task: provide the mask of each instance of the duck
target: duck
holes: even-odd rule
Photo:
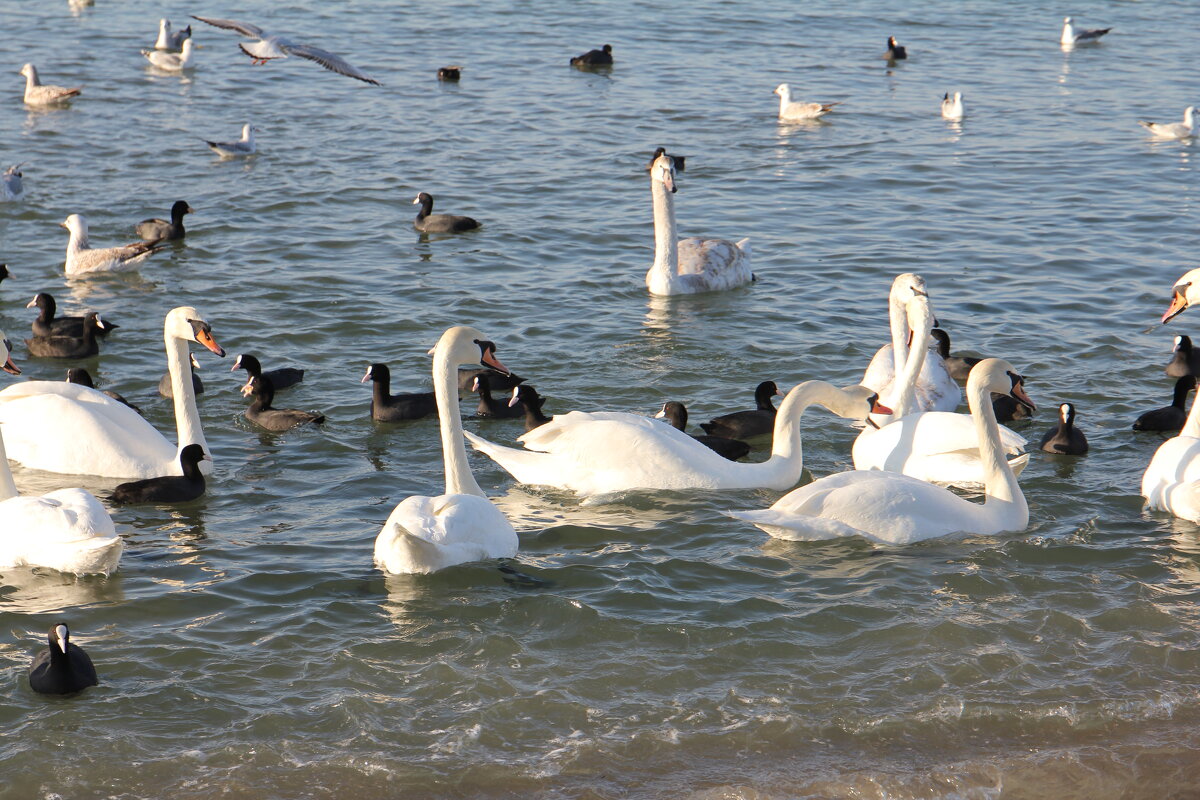
[[[1176,281],[1172,289],[1172,296],[1170,304],[1162,316],[1161,323],[1165,324],[1185,311],[1193,304],[1200,301],[1200,269],[1194,269],[1187,272]]]
[[[665,155],[670,158],[677,173],[685,171],[686,157],[681,155],[667,154],[664,147],[658,147],[654,152],[651,159],[646,165],[646,170],[648,171],[653,169],[655,161],[661,156]]]
[[[990,357],[974,368],[968,381],[967,398],[977,437],[976,449],[985,455],[984,504],[973,503],[944,488],[900,473],[876,470],[856,470],[822,478],[789,493],[766,510],[724,512],[731,517],[750,522],[777,539],[805,541],[857,536],[877,544],[902,545],[953,534],[994,535],[1025,530],[1029,520],[1028,506],[1013,471],[1005,458],[997,424],[991,411],[990,392],[1007,393],[1026,405],[1034,405],[1022,387],[1023,379],[1008,362]]]
[[[1039,443],[1041,450],[1049,453],[1065,455],[1083,455],[1087,453],[1089,448],[1086,436],[1075,425],[1076,409],[1072,403],[1062,403],[1059,407],[1059,423],[1044,434]]]
[[[272,407],[275,391],[271,380],[264,375],[252,376],[242,390],[244,395],[253,396],[254,400],[244,413],[245,418],[262,428],[274,432],[283,432],[307,424],[323,424],[326,415],[292,409],[276,409]]]
[[[174,503],[189,502],[203,496],[206,488],[205,478],[199,466],[202,461],[211,459],[199,444],[189,444],[180,451],[179,460],[182,474],[157,477],[119,484],[110,495],[110,501],[117,504]]]
[[[141,221],[136,227],[136,233],[143,240],[153,242],[182,240],[186,234],[183,217],[186,214],[195,212],[186,201],[180,200],[173,204],[170,213],[170,221],[157,218],[152,218]]]
[[[260,130],[254,125],[248,123],[243,126],[240,140],[230,142],[218,142],[202,139],[213,151],[223,158],[232,158],[249,156],[256,154],[256,144],[254,134]]]
[[[690,238],[678,240],[674,206],[676,188],[674,160],[665,154],[656,159],[650,173],[655,235],[655,260],[646,274],[646,285],[652,295],[666,296],[726,290],[746,285],[756,280],[750,265],[751,251],[749,238],[735,243],[721,239]]]
[[[1188,395],[1197,388],[1197,380],[1195,376],[1186,375],[1177,379],[1173,391],[1173,399],[1171,405],[1143,413],[1132,425],[1132,429],[1136,431],[1171,432],[1180,430],[1185,424],[1188,418],[1188,412],[1186,407]]]
[[[124,542],[117,533],[111,516],[95,496],[80,488],[59,489],[40,496],[19,496],[7,459],[3,433],[13,433],[6,427],[0,431],[0,569],[27,567],[50,569],[69,574],[109,574],[117,569]],[[20,375],[20,370],[11,359],[11,344],[0,331],[0,368],[12,375]]]
[[[371,417],[377,422],[394,422],[419,419],[437,413],[439,408],[434,392],[400,394],[390,395],[390,368],[384,363],[375,363],[368,366],[366,373],[360,382],[372,381]]]
[[[50,629],[48,637],[49,646],[38,653],[30,664],[29,679],[31,689],[42,694],[61,695],[72,694],[91,686],[98,685],[98,677],[91,659],[84,650],[70,641],[69,629],[66,622],[60,622]]]
[[[158,50],[140,50],[141,54],[148,60],[149,64],[158,69],[169,72],[180,72],[193,68],[192,58],[194,47],[193,41],[189,38],[182,42],[181,52],[177,53]]]
[[[498,401],[491,394],[490,380],[486,374],[480,374],[474,379],[472,390],[478,393],[480,399],[476,411],[476,416],[483,418],[521,418],[525,416],[525,408],[519,401],[515,403]]]
[[[749,454],[751,448],[747,443],[735,439],[706,435],[690,435],[694,439],[723,457],[731,461],[737,461]],[[686,432],[688,416],[687,408],[683,403],[676,401],[668,401],[654,417],[663,418],[675,429]]]
[[[194,395],[198,396],[205,391],[203,383],[199,375],[194,373],[201,368],[199,363],[193,354],[188,353],[189,369]],[[173,379],[171,374],[168,370],[160,379],[157,389],[160,396],[169,399],[173,399]]]
[[[106,324],[97,312],[92,311],[84,315],[82,337],[76,337],[63,335],[37,336],[24,340],[31,356],[42,358],[62,358],[79,359],[97,355],[99,351],[97,334],[107,329]]]
[[[35,337],[66,336],[81,338],[84,333],[84,316],[62,316],[56,317],[57,305],[53,296],[44,292],[38,292],[25,308],[39,308],[39,314],[32,324],[32,332]],[[96,334],[105,338],[111,330],[120,326],[105,319],[103,329],[96,328]]]
[[[971,369],[983,359],[979,357],[967,356],[951,356],[950,336],[946,330],[934,327],[929,333],[935,341],[937,351],[950,375],[956,382],[965,385]]]
[[[829,113],[835,106],[840,105],[840,101],[831,103],[809,102],[794,101],[791,86],[787,83],[781,83],[773,92],[780,97],[779,119],[787,121],[809,121],[818,119]]]
[[[263,372],[259,360],[252,354],[237,354],[233,364],[231,370],[244,369],[248,374],[247,386],[252,378],[262,375],[269,378],[273,389],[277,391],[291,387],[303,381],[305,369],[290,367],[283,367]]]
[[[192,31],[190,24],[180,31],[174,31],[170,22],[165,18],[161,18],[159,22],[159,32],[154,46],[156,50],[173,51],[179,51],[185,42],[190,39]]]
[[[894,36],[889,36],[887,40],[887,47],[882,57],[889,61],[905,60],[909,57],[905,47],[898,44]]]
[[[864,421],[872,413],[887,413],[891,411],[878,403],[878,394],[867,387],[853,386],[841,389],[822,381],[807,381],[793,388],[782,401],[775,422],[771,458],[761,463],[732,463],[683,432],[648,417],[624,412],[569,412],[517,438],[528,449],[524,450],[500,446],[467,431],[463,434],[475,448],[489,456],[521,483],[551,486],[572,491],[586,498],[633,490],[738,489],[760,488],[789,489],[800,479],[803,468],[800,420],[807,407],[818,404],[843,417]]]
[[[1194,117],[1195,107],[1190,106],[1185,109],[1182,122],[1172,123],[1157,123],[1139,120],[1138,124],[1148,129],[1154,136],[1164,139],[1184,139],[1193,137],[1195,133],[1195,122]]]
[[[86,218],[79,214],[71,214],[59,225],[69,230],[70,236],[66,251],[65,272],[68,277],[99,272],[109,272],[125,270],[135,267],[152,255],[164,249],[153,242],[140,242],[116,247],[92,249],[89,245],[89,231]]]
[[[1092,43],[1099,41],[1100,38],[1112,30],[1111,28],[1076,31],[1073,25],[1073,18],[1069,16],[1064,18],[1064,23],[1060,39],[1061,45],[1070,45]]]
[[[1192,342],[1188,335],[1178,335],[1174,340],[1172,359],[1163,370],[1170,377],[1182,377],[1186,375],[1195,375],[1200,374],[1200,351],[1194,350]]]
[[[1194,522],[1200,522],[1200,403],[1194,403],[1179,434],[1162,443],[1157,449],[1142,477],[1141,492],[1149,509],[1169,512],[1177,517]],[[1196,380],[1190,376],[1184,376],[1179,381]]]
[[[167,313],[164,320],[164,341],[172,382],[178,444],[173,444],[133,410],[92,388],[59,381],[29,381],[0,390],[0,421],[8,438],[8,457],[29,468],[50,472],[136,479],[181,473],[177,455],[185,445],[196,443],[208,450],[190,381],[184,372],[190,342],[197,342],[221,358],[226,353],[215,341],[211,326],[193,306],[180,306]],[[206,475],[211,469],[211,462],[202,463]]]
[[[612,46],[609,44],[605,44],[599,49],[595,49],[570,59],[570,65],[577,67],[586,67],[609,66],[613,65]]]
[[[777,412],[773,404],[773,398],[784,394],[774,381],[767,380],[758,384],[754,393],[756,408],[722,415],[699,425],[707,434],[718,437],[741,440],[772,433]]]
[[[23,184],[23,174],[21,170],[25,162],[9,166],[0,177],[0,201],[7,202],[18,202],[24,198],[25,190]]]
[[[439,214],[432,214],[434,200],[432,196],[425,192],[420,192],[413,202],[421,206],[420,210],[414,220],[413,226],[417,230],[424,233],[454,233],[470,231],[482,227],[478,221],[470,217],[457,215]]]
[[[927,346],[933,318],[927,295],[922,293],[911,297],[905,304],[907,322],[901,324],[912,331],[911,346],[903,368],[884,400],[895,410],[890,420],[883,417],[872,418],[882,427],[864,429],[855,440],[852,451],[855,470],[892,470],[921,480],[968,488],[984,485],[987,478],[987,455],[977,449],[976,425],[971,416],[944,411],[918,411],[914,401],[918,377],[930,352]],[[1007,428],[998,428],[1004,453],[1012,459],[1012,467],[1019,473],[1028,462],[1024,438]]]
[[[55,105],[68,101],[72,98],[81,94],[82,88],[78,87],[69,88],[50,85],[42,85],[37,68],[31,63],[25,63],[19,73],[26,77],[26,86],[24,94],[24,102],[31,106],[40,106]]]
[[[445,471],[445,492],[438,496],[410,496],[396,505],[376,538],[374,549],[374,563],[384,572],[394,574],[426,574],[464,563],[515,556],[518,549],[517,534],[511,523],[486,497],[471,472],[463,440],[463,430],[456,386],[456,368],[462,364],[482,363],[501,372],[508,371],[495,356],[494,344],[475,328],[455,325],[444,332],[433,350],[433,377]]]
[[[90,388],[96,389],[93,379],[88,370],[81,367],[72,367],[67,370],[66,381],[70,383],[81,385]],[[100,390],[104,394],[125,405],[137,412],[137,413],[142,414],[140,409],[118,393],[108,390]]]
[[[522,384],[513,387],[512,395],[509,401],[509,406],[514,406],[519,403],[524,410],[525,432],[530,431],[551,421],[550,417],[545,416],[542,410],[545,401],[532,385]]]
[[[437,77],[439,81],[450,82],[457,82],[460,80],[462,67],[457,65],[451,65],[439,68],[437,72]]]
[[[952,98],[948,92],[945,93],[941,103],[941,115],[945,120],[958,121],[963,119],[965,115],[961,92],[955,92]]]

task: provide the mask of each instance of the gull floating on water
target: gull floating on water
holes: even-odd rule
[[[66,250],[66,261],[65,272],[68,276],[88,273],[117,271],[132,268],[149,256],[164,248],[156,246],[157,242],[139,242],[124,246],[99,249],[89,248],[88,226],[86,219],[81,214],[71,214],[60,224],[70,232],[70,238]]]
[[[295,55],[315,62],[331,71],[375,85],[380,85],[378,81],[370,77],[341,58],[329,52],[309,45],[297,44],[282,36],[268,34],[262,29],[254,25],[231,20],[199,17],[192,15],[194,19],[216,27],[234,31],[257,40],[250,43],[240,43],[239,47],[244,53],[252,58],[254,64],[261,65],[271,60]]]
[[[240,140],[232,142],[215,142],[203,139],[210,148],[223,157],[249,156],[256,152],[256,147],[254,135],[259,129],[250,124],[244,124],[242,131],[242,136]]]
[[[184,40],[181,53],[164,52],[160,50],[142,50],[141,54],[147,58],[151,65],[162,70],[174,72],[181,72],[186,69],[192,68],[193,43],[191,38]]]
[[[1085,30],[1077,32],[1073,26],[1071,17],[1065,17],[1060,42],[1064,45],[1070,45],[1096,42],[1104,35],[1113,29],[1111,28]]]
[[[192,30],[190,25],[179,31],[173,31],[171,23],[165,18],[161,18],[159,24],[159,33],[154,48],[158,50],[178,51],[182,48],[184,41],[190,39]]]
[[[21,168],[25,162],[10,166],[0,177],[0,201],[20,201],[24,195]]]
[[[1180,139],[1189,138],[1195,135],[1194,106],[1189,106],[1184,113],[1183,121],[1175,123],[1156,123],[1144,121],[1137,122],[1157,137],[1167,139]]]
[[[27,80],[24,96],[24,102],[29,105],[48,105],[62,102],[81,94],[81,87],[68,88],[41,84],[37,69],[32,63],[26,63],[18,73],[25,76]]]
[[[773,92],[780,96],[780,103],[779,118],[785,120],[815,120],[827,114],[835,106],[841,102],[821,103],[814,102],[808,103],[793,101],[790,84],[782,83]]]
[[[955,92],[952,98],[949,93],[945,93],[941,105],[941,114],[944,119],[957,121],[963,119],[965,115],[961,92]]]

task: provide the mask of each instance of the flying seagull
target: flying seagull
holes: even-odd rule
[[[252,24],[230,20],[192,16],[197,20],[216,27],[234,31],[257,40],[253,42],[239,44],[240,49],[257,65],[265,64],[270,60],[294,55],[316,62],[328,70],[375,85],[381,84],[353,66],[340,57],[329,52],[309,45],[297,44],[282,36],[268,34],[262,29]]]

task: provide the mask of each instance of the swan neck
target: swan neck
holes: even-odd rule
[[[1002,504],[1010,506],[1027,516],[1028,511],[1026,502],[1015,475],[1009,465],[1000,440],[999,428],[984,375],[973,371],[967,393],[968,404],[976,430],[985,483],[985,505]]]
[[[0,431],[0,502],[4,501],[19,495],[18,494],[12,474],[8,462],[4,445],[2,431]]]
[[[1184,426],[1180,433],[1181,436],[1195,437],[1200,438],[1200,407],[1200,402],[1193,400],[1192,406],[1189,412]]]
[[[889,295],[889,321],[893,350],[894,374],[899,375],[904,368],[908,357],[908,324],[905,304],[898,298]]]
[[[451,363],[450,352],[454,348],[443,343],[436,350],[433,361],[433,378],[445,468],[446,494],[469,494],[484,497],[484,493],[477,484],[468,464],[458,399],[457,378],[457,364]]]
[[[841,398],[840,390],[830,384],[820,381],[807,381],[796,386],[787,394],[779,406],[774,423],[771,462],[778,460],[802,468],[803,464],[802,440],[800,422],[802,416],[809,406],[815,403],[835,408]]]
[[[923,326],[920,331],[914,331],[912,345],[907,355],[902,372],[898,372],[895,384],[899,389],[894,398],[890,398],[893,410],[893,420],[915,412],[916,385],[927,356],[929,336],[928,329]]]
[[[198,444],[203,448],[205,453],[210,453],[203,431],[198,411],[191,373],[188,342],[167,332],[163,333],[172,389],[174,409],[177,429],[177,445],[178,451],[190,444]]]
[[[658,283],[670,288],[675,284],[678,273],[678,242],[673,195],[662,182],[651,178],[655,237],[655,258],[650,272],[658,277]]]

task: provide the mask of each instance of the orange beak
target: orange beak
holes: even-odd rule
[[[196,340],[212,352],[221,357],[224,357],[226,353],[222,347],[220,347],[210,333],[206,331],[200,331],[196,336]]]
[[[1012,396],[1031,410],[1036,412],[1036,406],[1024,390],[1022,385],[1019,383],[1014,385],[1011,391]]]
[[[481,363],[494,369],[505,375],[511,375],[510,371],[498,360],[492,351],[489,350],[484,352],[481,359]]]
[[[1186,310],[1188,306],[1188,302],[1181,292],[1176,291],[1173,296],[1170,306],[1162,316],[1161,323],[1165,324],[1171,319]]]
[[[11,374],[16,375],[21,374],[21,370],[15,365],[10,355],[2,366],[3,370]]]
[[[890,408],[883,405],[880,402],[876,401],[872,404],[871,413],[890,415],[894,413],[893,409]]]

